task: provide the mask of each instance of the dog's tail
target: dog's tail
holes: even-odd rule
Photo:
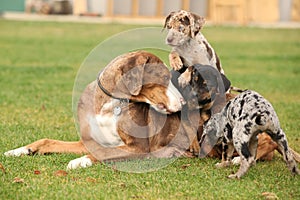
[[[255,122],[258,126],[259,125],[263,126],[267,124],[269,119],[267,114],[262,112],[258,112],[254,114],[252,119],[254,119],[255,116]]]
[[[241,93],[247,90],[248,89],[242,89],[237,87],[231,86],[230,86],[229,90],[230,94],[232,92],[236,92]]]
[[[294,150],[290,148],[289,149],[293,155],[294,159],[298,162],[300,163],[300,154],[298,153]]]
[[[292,153],[294,160],[298,162],[299,164],[300,162],[300,154],[291,148],[289,146],[289,151]],[[277,146],[276,150],[282,155],[284,154],[282,152]]]

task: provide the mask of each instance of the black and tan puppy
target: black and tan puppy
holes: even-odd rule
[[[193,142],[190,148],[191,152],[195,154],[199,153],[199,148],[198,140],[200,140],[202,134],[202,130],[203,122],[207,121],[210,117],[212,113],[216,112],[222,108],[226,101],[226,95],[229,97],[231,94],[225,94],[225,88],[229,88],[230,82],[225,76],[221,74],[214,68],[212,66],[206,65],[195,64],[187,69],[195,78],[188,77],[189,81],[186,85],[180,85],[178,82],[178,77],[180,76],[180,72],[172,70],[172,82],[178,89],[187,102],[183,107],[181,112],[182,124],[186,132],[190,133],[190,135],[197,134],[197,138]],[[192,117],[196,114],[194,113],[197,112],[200,118],[197,130],[190,127],[195,127],[195,125],[190,123],[190,113],[193,113]]]

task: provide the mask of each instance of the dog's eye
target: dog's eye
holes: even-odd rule
[[[184,31],[185,27],[182,25],[179,26],[179,31],[182,32]]]
[[[199,78],[198,76],[194,76],[193,80],[196,82],[200,79]]]
[[[169,79],[169,76],[165,76],[162,78],[166,81],[170,80]]]

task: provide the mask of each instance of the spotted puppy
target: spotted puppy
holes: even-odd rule
[[[278,148],[287,164],[290,171],[294,174],[298,174],[300,173],[287,142],[286,135],[280,127],[279,120],[273,107],[267,100],[257,93],[250,90],[246,90],[227,103],[220,113],[214,114],[204,127],[203,135],[200,142],[200,146],[209,144],[218,144],[222,143],[223,148],[222,157],[222,162],[217,164],[217,167],[225,167],[230,166],[234,148],[241,157],[240,167],[237,173],[230,175],[229,178],[240,178],[245,174],[251,165],[255,164],[255,159],[257,148],[257,135],[260,133],[265,132],[278,144]],[[199,156],[202,157],[206,152],[201,148]]]
[[[217,69],[220,73],[224,74],[224,71],[221,65],[221,63],[216,53],[204,36],[200,31],[205,22],[204,18],[193,13],[181,10],[176,12],[172,12],[166,17],[164,27],[168,29],[168,33],[166,39],[166,43],[173,48],[169,56],[170,65],[174,70],[184,72],[180,78],[179,81],[180,84],[185,84],[189,81],[185,77],[189,77],[191,72],[184,69],[195,64],[210,65]]]

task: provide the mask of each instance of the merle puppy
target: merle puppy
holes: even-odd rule
[[[290,171],[294,174],[300,174],[299,170],[287,142],[286,136],[280,126],[279,120],[273,107],[267,100],[257,93],[250,90],[246,90],[227,103],[220,113],[214,114],[204,126],[204,131],[200,142],[200,146],[207,146],[207,144],[217,144],[222,143],[223,148],[222,157],[222,162],[215,165],[218,167],[226,167],[230,165],[234,149],[240,155],[241,159],[240,167],[237,173],[230,175],[229,178],[240,178],[246,173],[251,165],[255,164],[255,159],[257,148],[257,136],[259,133],[266,132],[278,144],[278,148],[282,155]],[[202,157],[206,155],[205,149],[201,148],[199,157]]]

